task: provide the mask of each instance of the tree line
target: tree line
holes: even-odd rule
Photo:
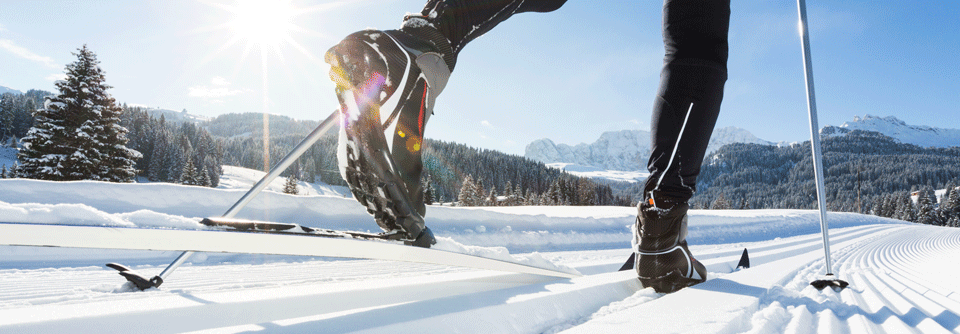
[[[164,182],[212,187],[217,187],[220,181],[224,156],[223,139],[214,137],[203,127],[191,122],[167,122],[163,114],[158,119],[150,115],[145,108],[124,106],[120,124],[130,130],[127,146],[142,153],[136,164],[137,175],[153,182]]]
[[[17,142],[21,138],[25,136],[34,123],[33,112],[42,106],[45,98],[54,94],[46,91],[38,90],[30,90],[23,94],[14,94],[8,92],[0,95],[0,144],[7,146],[11,146]]]
[[[615,196],[610,186],[598,183],[590,178],[578,177],[529,159],[492,150],[474,148],[462,144],[427,139],[422,154],[425,188],[431,192],[431,198],[436,201],[456,201],[466,206],[503,205],[613,205],[628,206],[632,203],[629,197]]]
[[[824,136],[822,140],[827,210],[865,213],[930,224],[929,219],[919,219],[916,215],[924,205],[953,212],[949,206],[920,198],[915,205],[911,194],[928,189],[944,189],[960,183],[960,147],[942,148],[926,148],[900,142],[877,132],[855,130],[843,136]],[[706,158],[697,185],[697,194],[690,200],[694,208],[749,208],[816,209],[817,203],[810,144],[806,142],[787,146],[775,146],[752,144],[731,144],[723,147]],[[945,225],[950,215],[940,214],[933,224]],[[922,201],[933,202],[922,205]]]

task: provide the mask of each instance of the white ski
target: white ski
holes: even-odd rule
[[[277,234],[231,231],[158,229],[116,227],[14,223],[0,223],[0,245],[142,250],[212,252],[354,258],[425,263],[568,278],[581,276],[552,269],[452,252],[404,245],[399,243],[291,234]]]

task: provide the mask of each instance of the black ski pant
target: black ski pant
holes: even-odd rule
[[[651,153],[648,163],[649,176],[644,186],[644,201],[654,200],[658,206],[669,208],[676,203],[686,203],[695,191],[696,180],[719,113],[727,71],[728,44],[727,40],[730,12],[730,0],[665,0],[663,10],[663,38],[666,51],[660,85],[653,108],[651,127]],[[458,54],[465,44],[488,31],[514,14],[525,12],[549,12],[560,8],[567,0],[428,0],[422,14],[433,19],[442,34],[450,40],[453,51]]]

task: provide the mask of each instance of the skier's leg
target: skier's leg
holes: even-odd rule
[[[467,43],[491,30],[497,25],[517,13],[530,12],[549,12],[560,8],[567,0],[429,0],[420,14],[424,17],[428,18],[449,41],[455,57]]]
[[[436,241],[424,223],[425,208],[420,180],[422,171],[421,150],[424,128],[433,110],[434,102],[444,87],[456,63],[457,55],[464,45],[516,13],[532,11],[550,11],[559,8],[566,0],[429,0],[421,14],[408,15],[399,30],[364,30],[350,35],[327,52],[325,59],[331,66],[331,78],[337,85],[337,93],[341,103],[341,128],[337,154],[340,171],[355,197],[374,217],[382,229],[391,235],[415,245],[427,247]]]
[[[688,251],[686,241],[688,200],[693,194],[703,158],[720,109],[726,77],[727,37],[729,22],[729,0],[666,0],[664,4],[664,40],[666,53],[660,86],[654,106],[651,127],[652,150],[648,165],[651,174],[645,183],[643,199],[640,203],[634,242],[638,253],[636,267],[640,278],[646,286],[652,286],[659,291],[668,292],[706,280],[706,270]]]

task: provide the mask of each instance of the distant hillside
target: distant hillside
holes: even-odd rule
[[[127,107],[136,107],[144,111],[150,116],[158,119],[162,116],[164,117],[165,121],[178,123],[185,122],[191,122],[195,123],[209,121],[211,118],[198,115],[191,114],[186,110],[178,111],[159,108],[153,108],[141,105],[131,104]]]
[[[263,123],[264,118],[262,113],[232,113],[221,115],[202,124],[212,135],[229,138],[234,137],[254,136],[261,137],[264,130]],[[319,121],[307,120],[297,120],[286,116],[278,115],[269,115],[268,123],[271,136],[282,135],[292,135],[304,137],[319,125]]]
[[[948,184],[960,184],[960,147],[942,148],[927,148],[901,142],[878,132],[852,130],[841,136],[825,136],[822,140],[828,209],[852,212],[855,208],[859,186],[862,207],[867,208],[879,197],[890,193],[911,191],[914,187],[944,188]],[[750,208],[780,208],[811,209],[816,207],[814,178],[809,142],[781,147],[752,144],[733,144],[725,146],[706,158],[697,185],[698,192],[692,200],[698,206],[707,206],[721,195],[734,204],[746,201]]]
[[[524,158],[495,151],[470,147],[460,144],[426,139],[423,144],[424,182],[429,182],[433,189],[433,196],[447,202],[456,200],[459,194],[462,180],[468,175],[482,183],[484,196],[495,190],[495,195],[508,197],[507,186],[511,192],[541,196],[549,191],[556,189],[554,202],[575,204],[584,203],[586,193],[590,193],[594,202],[606,205],[629,205],[629,199],[616,198],[610,187],[548,167],[541,163]],[[221,140],[224,164],[262,170],[264,165],[263,152],[263,115],[258,113],[222,115],[198,125]],[[337,129],[333,128],[305,153],[291,169],[297,171],[303,180],[310,182],[320,181],[334,185],[345,185],[339,174],[336,157]],[[271,115],[269,119],[270,149],[270,163],[275,163],[281,159],[310,132],[317,126],[319,122],[298,120],[283,116]],[[581,189],[574,190],[574,184]]]
[[[20,95],[24,93],[21,91],[3,86],[0,86],[0,95],[4,94],[5,93],[10,93]]]

